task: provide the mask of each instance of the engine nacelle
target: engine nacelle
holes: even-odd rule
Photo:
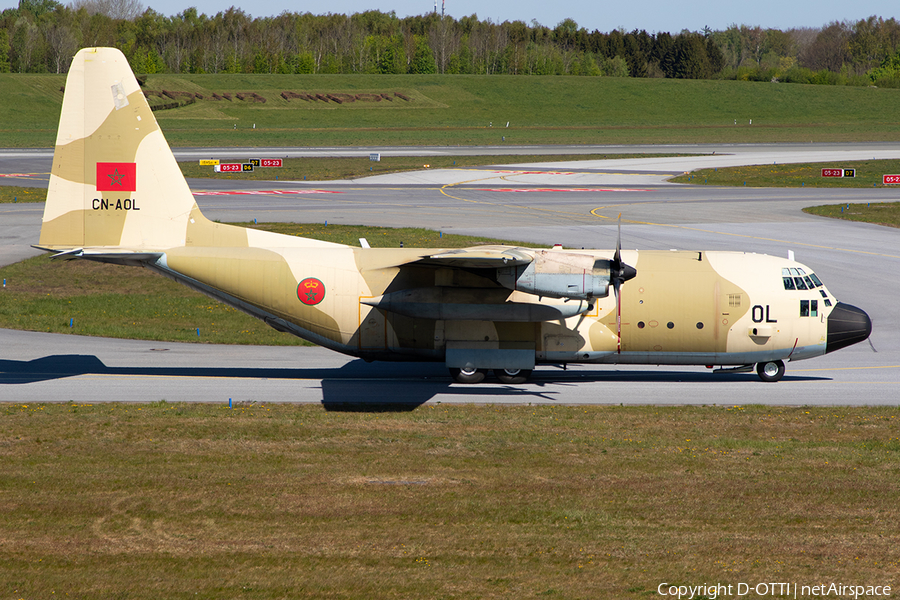
[[[606,259],[596,259],[591,255],[563,252],[556,250],[544,250],[535,252],[533,261],[526,265],[497,269],[497,282],[509,289],[548,297],[582,299],[587,300],[606,297],[609,293],[610,277],[610,261]]]

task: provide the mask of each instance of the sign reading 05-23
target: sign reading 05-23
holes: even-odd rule
[[[297,292],[298,298],[303,304],[311,306],[319,304],[325,298],[325,285],[318,278],[308,277],[298,284]]]
[[[136,163],[115,163],[97,162],[96,167],[96,191],[101,192],[136,192]],[[112,198],[113,194],[99,194],[108,197],[95,198],[92,202],[92,210],[140,210],[133,198]]]

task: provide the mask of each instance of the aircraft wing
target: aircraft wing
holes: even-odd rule
[[[520,249],[507,247],[474,247],[449,251],[424,257],[413,263],[414,264],[453,268],[486,269],[520,266],[529,264],[534,260],[532,256]]]
[[[409,264],[417,266],[453,268],[467,270],[495,272],[486,275],[504,288],[543,297],[575,299],[589,301],[608,296],[611,281],[611,260],[586,252],[566,252],[559,249],[537,250],[500,245],[494,246],[478,246],[456,250],[448,250],[422,256]]]

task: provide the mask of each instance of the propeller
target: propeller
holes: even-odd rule
[[[621,214],[620,212],[617,219],[618,223],[618,231],[616,248],[614,256],[610,264],[610,279],[613,285],[614,293],[616,300],[617,353],[621,354],[621,287],[623,283],[635,277],[638,274],[635,268],[623,262],[621,256]]]

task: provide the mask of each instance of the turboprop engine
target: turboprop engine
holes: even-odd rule
[[[551,250],[541,250],[534,253],[534,260],[526,265],[507,267],[497,269],[497,280],[499,284],[509,289],[547,297],[589,300],[608,296],[610,283],[610,259],[597,259],[592,255]]]

